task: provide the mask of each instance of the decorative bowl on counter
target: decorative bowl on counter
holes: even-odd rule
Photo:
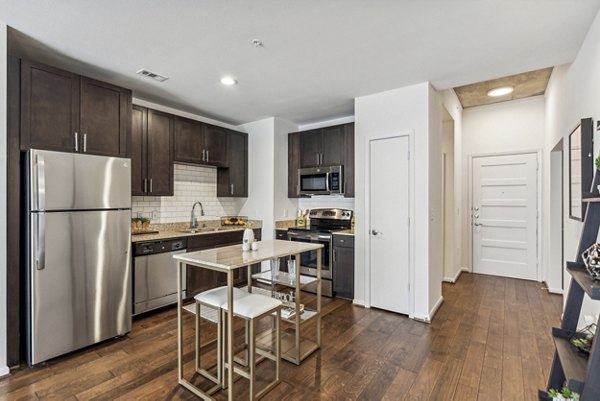
[[[229,226],[233,227],[238,226],[244,226],[247,222],[249,217],[245,216],[224,216],[226,217],[221,217],[221,225],[224,226]]]

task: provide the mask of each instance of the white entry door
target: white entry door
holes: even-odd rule
[[[408,136],[395,137],[370,141],[370,244],[370,306],[405,314],[409,313],[409,201],[410,186],[409,177],[409,141]]]
[[[537,154],[519,154],[473,158],[472,171],[472,203],[473,271],[478,273],[533,280],[538,279],[537,224],[537,195]]]

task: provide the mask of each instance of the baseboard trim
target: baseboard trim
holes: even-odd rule
[[[440,297],[429,313],[428,315],[414,314],[412,318],[415,320],[429,324],[431,323],[433,318],[441,306],[443,302],[443,296],[440,296]]]
[[[460,276],[463,272],[468,272],[468,268],[464,267],[462,267],[462,268],[458,270],[454,278],[446,277],[444,277],[443,280],[445,282],[452,283],[452,284],[456,283]]]
[[[10,374],[10,370],[9,368],[5,366],[6,367],[0,367],[0,377],[3,377]]]
[[[359,299],[355,299],[352,301],[353,305],[364,307],[366,307],[364,301]]]
[[[563,295],[564,295],[564,290],[562,289],[556,289],[547,287],[548,292],[552,294]]]

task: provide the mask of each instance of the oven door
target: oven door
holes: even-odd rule
[[[332,249],[331,244],[331,235],[306,232],[288,231],[288,240],[293,241],[322,244],[325,247],[321,249],[322,256],[321,260],[322,278],[327,279],[332,279],[331,264]],[[317,271],[317,250],[305,252],[300,255],[300,270],[302,274],[316,277]]]

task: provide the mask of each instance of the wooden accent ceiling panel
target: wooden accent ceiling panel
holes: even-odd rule
[[[543,69],[476,83],[454,88],[455,91],[463,107],[466,108],[496,103],[524,98],[544,94],[552,71],[552,67]],[[499,87],[512,86],[515,90],[508,95],[497,97],[491,97],[487,95],[488,91]]]

